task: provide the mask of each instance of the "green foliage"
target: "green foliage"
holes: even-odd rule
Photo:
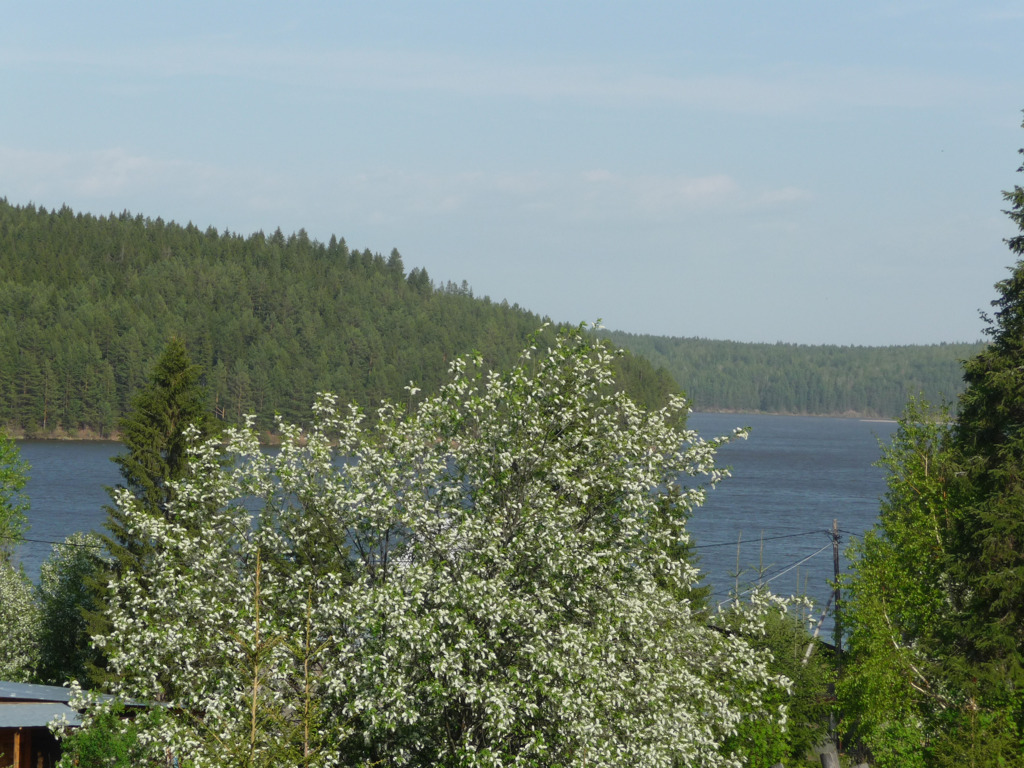
[[[879,524],[849,550],[854,572],[844,585],[843,624],[849,634],[848,651],[837,690],[847,736],[867,750],[880,768],[916,766],[1010,765],[1022,749],[1014,716],[1015,700],[1010,679],[989,680],[983,657],[973,648],[973,640],[986,624],[973,598],[975,592],[963,563],[964,532],[976,524],[977,498],[965,480],[964,460],[956,447],[957,422],[948,421],[948,409],[932,409],[925,403],[912,401],[880,463],[888,470],[888,491],[882,505]]]
[[[963,473],[964,495],[972,500],[958,539],[959,564],[956,573],[970,591],[965,597],[971,622],[963,627],[970,645],[969,652],[983,667],[990,687],[1002,687],[1005,697],[1024,689],[1024,515],[1020,514],[1024,504],[1024,260],[1024,233],[1007,241],[1018,260],[1009,277],[997,284],[998,298],[992,302],[996,309],[986,332],[992,341],[987,349],[966,363],[964,377],[968,387],[960,401],[961,412],[955,430],[955,448]],[[1007,213],[1024,232],[1024,189],[1018,186],[1003,195],[1012,207]],[[1024,728],[1024,712],[1019,712],[1020,725]]]
[[[130,412],[118,423],[125,451],[112,459],[119,467],[126,488],[154,515],[164,515],[173,497],[173,482],[184,476],[187,464],[185,430],[194,426],[204,438],[210,433],[211,421],[200,367],[192,363],[180,337],[171,337],[149,378],[148,384],[134,396]]]
[[[664,370],[684,386],[696,409],[827,415],[855,414],[867,417],[895,418],[901,413],[908,397],[922,395],[933,402],[950,400],[963,390],[960,362],[985,348],[982,343],[876,347],[853,347],[747,343],[691,338],[676,338],[609,332],[605,336]]]
[[[824,738],[832,709],[832,698],[828,690],[835,679],[835,668],[831,653],[811,636],[806,621],[791,608],[786,611],[772,611],[766,614],[762,625],[753,632],[745,631],[744,636],[751,646],[769,657],[768,667],[771,673],[789,681],[786,690],[778,689],[766,697],[766,705],[787,712],[785,723],[759,718],[744,719],[728,744],[745,758],[748,765],[801,764],[805,755]],[[734,621],[730,608],[723,613],[723,626],[732,631],[743,631],[741,623]]]
[[[996,310],[986,331],[991,340],[989,347],[964,365],[967,388],[960,400],[960,414],[955,426],[952,449],[959,465],[958,492],[964,500],[964,512],[952,552],[951,574],[961,588],[956,630],[962,649],[962,663],[956,671],[973,697],[984,703],[969,724],[969,733],[984,733],[983,741],[1004,751],[1024,743],[1024,517],[1024,359],[1024,234],[1020,234],[1006,241],[1018,260],[1007,278],[996,285],[998,296],[992,303]],[[1024,233],[1024,190],[1018,186],[1003,195],[1012,208],[1006,212]]]
[[[306,418],[317,391],[335,391],[371,410],[385,399],[400,400],[410,379],[431,392],[443,382],[451,360],[477,349],[492,369],[512,366],[528,335],[542,323],[542,318],[517,306],[474,297],[467,284],[435,284],[424,269],[415,268],[405,277],[402,257],[395,250],[387,260],[369,251],[351,251],[343,239],[332,237],[327,245],[311,240],[306,233],[244,236],[123,214],[101,217],[0,202],[0,423],[16,433],[43,436],[84,431],[110,437],[142,387],[168,336],[179,335],[207,377],[211,409],[219,419],[240,425],[243,413],[258,414],[258,429],[272,429],[276,413],[293,422]],[[640,359],[623,359],[620,372],[622,384],[641,402],[660,405],[678,386]]]
[[[156,763],[144,761],[145,751],[139,742],[136,724],[128,719],[124,704],[115,701],[92,710],[83,728],[69,728],[59,733],[62,753],[58,768],[135,768]]]
[[[39,612],[33,596],[30,583],[22,568],[13,566],[12,555],[15,547],[21,540],[27,527],[26,512],[29,503],[22,493],[27,480],[28,465],[21,459],[19,450],[13,441],[0,430],[0,679],[22,682],[31,680],[39,658],[38,636],[39,626]]]
[[[92,595],[89,588],[90,580],[94,575],[97,557],[102,548],[101,540],[95,534],[74,533],[62,543],[54,546],[52,554],[42,566],[37,594],[40,613],[40,630],[39,634],[40,662],[36,678],[41,684],[64,685],[70,680],[86,680],[88,675],[87,665],[92,655],[89,646],[90,640],[83,612],[92,605]]]
[[[309,431],[281,422],[282,446],[276,455],[263,452],[254,429],[229,430],[225,441],[198,444],[165,518],[149,514],[141,500],[123,489],[116,500],[130,526],[161,544],[149,575],[126,571],[113,589],[111,633],[104,638],[125,697],[166,701],[166,722],[139,735],[168,747],[195,766],[291,765],[594,766],[656,765],[733,766],[738,758],[726,741],[743,720],[778,724],[784,715],[774,694],[785,682],[768,668],[770,655],[748,644],[774,607],[761,595],[734,616],[737,633],[709,628],[705,611],[686,596],[700,576],[675,550],[686,531],[668,520],[684,520],[723,473],[714,464],[715,447],[679,424],[686,405],[679,397],[655,412],[640,408],[614,386],[611,352],[577,328],[527,350],[510,371],[488,371],[480,357],[455,361],[449,382],[426,398],[409,384],[403,406],[384,404],[368,426],[357,408],[339,409],[333,396],[321,395]]]
[[[112,499],[122,490],[135,498],[148,516],[165,518],[175,497],[175,483],[187,474],[188,464],[186,430],[202,439],[210,435],[213,427],[200,367],[192,363],[180,337],[172,337],[154,367],[147,385],[133,397],[132,410],[118,423],[125,450],[111,459],[119,466],[124,483],[111,491]],[[108,517],[105,526],[110,533],[101,537],[108,555],[95,551],[90,557],[64,563],[82,575],[91,597],[83,602],[76,598],[90,636],[107,634],[110,626],[107,616],[107,585],[115,576],[131,571],[143,578],[150,568],[158,544],[130,525],[117,505],[107,507]],[[90,683],[101,684],[107,681],[106,660],[99,649],[93,659],[84,661]],[[75,667],[83,660],[76,655]]]
[[[15,547],[21,540],[27,526],[26,512],[28,508],[28,502],[22,493],[27,480],[28,465],[21,459],[19,450],[13,441],[0,430],[0,566],[9,563]]]
[[[880,766],[1014,765],[1024,751],[1024,515],[1024,285],[1024,234],[1007,240],[1018,259],[1009,278],[997,284],[996,312],[987,329],[992,343],[963,366],[966,389],[960,399],[958,417],[949,424],[943,412],[937,421],[925,407],[912,403],[883,462],[889,471],[889,486],[879,525],[853,553],[856,567],[849,583],[844,623],[850,632],[850,659],[839,689],[850,732],[861,739]],[[1017,187],[1004,195],[1012,207],[1007,212],[1024,233],[1024,190]]]
[[[118,423],[125,450],[111,459],[119,466],[124,483],[120,486],[137,499],[150,516],[166,517],[175,494],[174,483],[186,475],[188,466],[186,430],[193,427],[202,440],[210,434],[212,424],[199,366],[192,363],[180,338],[172,336],[152,372],[147,385],[133,398],[131,411]],[[109,508],[106,526],[111,535],[103,538],[118,571],[142,570],[146,561],[152,554],[153,544],[130,529],[116,505]]]
[[[943,733],[934,713],[953,706],[942,661],[954,651],[949,635],[954,589],[949,577],[949,553],[961,513],[957,498],[950,492],[957,468],[948,451],[950,432],[947,409],[934,410],[925,403],[912,400],[879,464],[887,469],[888,490],[882,504],[879,524],[847,552],[855,570],[843,586],[842,622],[848,634],[844,673],[837,690],[848,734],[869,749],[880,768],[925,765],[926,747]]]

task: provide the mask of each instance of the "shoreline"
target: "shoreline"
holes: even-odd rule
[[[91,430],[80,430],[73,432],[56,431],[55,433],[26,435],[24,431],[0,430],[0,432],[16,442],[76,442],[121,443],[120,434],[115,431],[107,435]],[[718,414],[772,416],[816,418],[831,418],[857,420],[869,423],[896,423],[898,419],[865,414],[860,412],[848,411],[840,413],[824,413],[818,414],[772,411],[758,411],[726,409],[708,409],[694,408],[692,412],[696,414]],[[260,434],[260,445],[278,445],[281,441],[280,435],[265,432]]]

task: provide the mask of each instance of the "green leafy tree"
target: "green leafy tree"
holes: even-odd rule
[[[752,766],[802,764],[809,751],[826,738],[832,704],[828,686],[835,680],[834,664],[821,645],[808,632],[805,620],[795,611],[783,613],[770,612],[754,632],[746,632],[745,636],[751,646],[770,656],[769,671],[789,682],[788,689],[775,689],[766,695],[766,704],[787,711],[785,724],[769,719],[745,719],[727,743]],[[742,621],[737,628],[729,609],[722,618],[724,626],[742,631]]]
[[[143,766],[165,767],[169,765],[183,765],[161,744],[146,744],[138,738],[143,723],[156,730],[163,718],[163,713],[157,708],[140,713],[137,707],[130,713],[125,704],[115,699],[102,699],[84,692],[76,682],[72,682],[69,704],[82,714],[81,727],[71,727],[56,722],[49,727],[61,742],[61,758],[57,765],[61,768],[139,768]]]
[[[88,581],[95,575],[97,555],[102,551],[102,543],[96,534],[74,533],[62,543],[54,545],[52,555],[41,565],[40,582],[36,590],[40,616],[39,646],[40,660],[37,678],[40,683],[64,686],[69,680],[88,680],[88,663],[92,657],[84,613],[93,603]]]
[[[614,386],[613,353],[580,329],[571,329],[545,349],[529,348],[509,372],[487,372],[479,358],[457,360],[441,392],[420,400],[410,384],[405,407],[385,403],[368,428],[357,408],[339,409],[333,396],[320,397],[309,432],[281,422],[283,445],[275,456],[261,451],[255,428],[228,431],[225,442],[197,443],[187,476],[176,483],[166,516],[149,514],[143,499],[122,488],[116,502],[129,527],[160,543],[149,578],[125,570],[113,591],[108,647],[122,696],[166,702],[167,722],[139,736],[165,745],[195,766],[291,765],[606,766],[644,765],[733,766],[742,758],[726,742],[745,721],[782,722],[785,711],[774,695],[788,683],[769,669],[770,655],[742,639],[761,628],[774,603],[761,594],[735,617],[738,633],[709,628],[704,608],[688,598],[700,576],[673,547],[685,541],[685,530],[666,519],[684,520],[724,472],[713,463],[716,446],[680,426],[686,403],[678,397],[659,410],[645,411]]]
[[[935,716],[958,707],[956,694],[950,688],[947,662],[957,650],[951,636],[956,588],[950,577],[950,553],[963,512],[952,490],[958,469],[949,448],[950,430],[948,409],[933,409],[926,403],[912,400],[879,464],[886,469],[888,490],[881,506],[879,523],[848,551],[855,570],[844,584],[842,623],[848,634],[848,648],[837,690],[848,736],[863,745],[881,768],[924,766],[931,745],[944,738],[944,726]]]
[[[28,465],[21,459],[16,443],[0,431],[0,679],[27,681],[33,679],[39,656],[38,638],[39,628],[39,612],[33,596],[31,583],[21,567],[15,567],[12,561],[14,549],[22,539],[27,526],[26,513],[28,503],[22,492],[27,480]]]

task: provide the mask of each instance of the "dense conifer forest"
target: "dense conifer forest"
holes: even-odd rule
[[[410,380],[428,392],[442,382],[452,359],[476,349],[491,368],[506,368],[518,357],[526,339],[545,319],[516,305],[475,297],[467,284],[435,284],[424,268],[406,270],[400,254],[350,250],[345,241],[334,237],[326,244],[311,239],[306,232],[241,235],[128,214],[98,216],[0,201],[0,424],[13,434],[40,437],[82,434],[110,437],[171,336],[182,337],[192,360],[203,368],[214,414],[234,424],[246,413],[258,413],[262,429],[270,428],[275,412],[294,422],[306,418],[317,391],[329,391],[371,410],[383,399],[401,399]],[[618,365],[626,387],[642,402],[656,404],[678,385],[641,359],[626,357]]]
[[[235,424],[247,413],[259,414],[261,429],[271,428],[274,413],[301,422],[318,391],[331,391],[370,410],[384,399],[401,399],[410,380],[429,392],[443,380],[451,359],[476,349],[491,368],[507,368],[545,319],[516,305],[475,297],[466,282],[436,284],[422,267],[407,270],[397,249],[388,255],[350,249],[343,238],[320,243],[304,232],[241,235],[124,213],[99,216],[0,201],[0,425],[15,435],[47,437],[69,435],[111,436],[170,336],[180,336],[203,373],[215,415]],[[908,396],[923,392],[931,401],[953,398],[961,389],[959,361],[978,353],[980,344],[877,348],[750,344],[608,333],[613,342],[635,353],[619,362],[619,377],[638,400],[650,406],[682,386],[698,409],[879,416],[897,416]]]
[[[930,345],[878,347],[744,343],[693,338],[679,338],[607,332],[612,342],[641,356],[667,371],[682,384],[697,410],[715,410],[895,418],[901,414],[909,398],[922,396],[932,402],[952,402],[964,388],[962,361],[976,356],[984,347],[984,343],[954,343]]]

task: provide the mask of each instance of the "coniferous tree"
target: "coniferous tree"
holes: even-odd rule
[[[165,518],[174,495],[173,482],[185,476],[188,467],[186,428],[196,427],[202,440],[211,434],[214,422],[208,411],[206,392],[202,382],[201,368],[190,361],[183,341],[178,337],[171,337],[155,366],[148,385],[133,398],[131,411],[119,423],[125,451],[112,459],[119,467],[124,483],[109,490],[114,501],[126,489],[152,517]],[[105,526],[110,534],[101,536],[109,557],[95,559],[95,572],[89,579],[93,598],[83,611],[91,636],[105,635],[109,629],[106,608],[107,583],[129,571],[144,573],[159,543],[147,540],[131,530],[117,504],[107,507],[108,517]],[[105,660],[101,657],[87,665],[94,682],[105,680]]]
[[[212,425],[200,368],[191,362],[181,337],[172,337],[155,366],[148,386],[134,397],[131,410],[120,422],[121,438],[126,450],[112,459],[119,467],[124,483],[118,488],[126,488],[154,516],[165,517],[174,495],[172,482],[184,476],[187,468],[187,441],[183,432],[190,426],[196,427],[203,439],[210,434]],[[113,537],[107,537],[107,544],[120,569],[138,567],[151,550],[151,544],[139,540],[128,531],[116,507],[111,507],[106,525]]]
[[[882,463],[890,470],[889,489],[881,511],[881,522],[854,554],[854,574],[847,584],[844,624],[850,629],[849,652],[839,694],[850,732],[862,739],[878,766],[998,766],[1019,764],[1024,736],[1024,301],[1024,189],[1018,186],[1003,195],[1011,207],[1006,212],[1022,232],[1006,241],[1017,259],[1009,277],[997,284],[996,312],[988,321],[989,346],[964,365],[965,390],[960,399],[958,416],[951,422],[930,423],[929,413],[912,405]]]
[[[1017,259],[1009,277],[997,284],[998,298],[992,302],[995,311],[986,330],[991,342],[987,349],[965,364],[966,390],[961,397],[954,444],[967,497],[972,499],[958,536],[954,571],[962,585],[967,620],[962,628],[970,678],[978,680],[986,697],[992,697],[1013,709],[1018,731],[1024,730],[1024,308],[1024,306],[1024,188],[1018,186],[1002,194],[1011,207],[1006,211],[1021,233],[1005,240]]]
[[[17,446],[7,435],[0,431],[0,564],[8,562],[16,545],[22,540],[27,523],[25,514],[28,504],[22,492],[27,480],[27,465],[21,458]]]
[[[95,569],[95,556],[101,545],[96,534],[78,532],[71,535],[64,542],[54,545],[52,554],[41,567],[39,583],[35,589],[40,619],[38,640],[39,650],[39,665],[36,682],[54,685],[64,685],[71,679],[84,680],[88,677],[88,663],[92,656],[83,609],[88,607],[91,600],[90,579]]]

